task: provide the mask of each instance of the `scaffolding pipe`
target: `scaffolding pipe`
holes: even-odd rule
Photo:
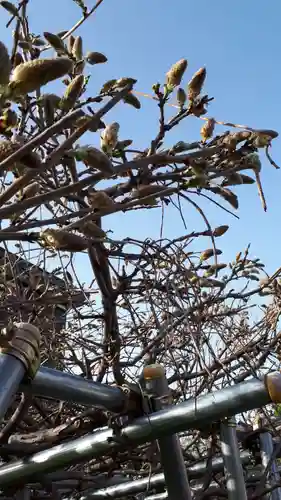
[[[265,471],[270,461],[274,451],[273,441],[272,436],[270,432],[261,432],[259,436],[260,446],[260,450],[262,466],[263,471]],[[268,482],[270,486],[276,483],[280,482],[280,476],[276,462],[275,458],[271,464],[267,476]],[[265,495],[264,499],[277,500],[281,500],[281,488],[276,488],[269,493],[271,494]]]
[[[21,361],[13,357],[6,354],[1,354],[0,357],[0,420],[4,417],[11,403],[14,396],[17,392],[21,381],[25,374],[25,367]]]
[[[112,485],[105,488],[95,489],[91,488],[81,496],[78,500],[102,500],[110,498],[116,498],[125,497],[131,495],[135,495],[161,487],[165,487],[165,478],[163,473],[159,473],[141,479],[129,480],[121,484]],[[190,480],[196,479],[204,475],[207,465],[206,461],[201,461],[186,468],[187,474]],[[215,474],[223,470],[224,463],[222,457],[216,457],[212,459],[212,473]],[[241,454],[241,460],[243,464],[249,463],[251,460],[250,452],[244,451]]]
[[[38,371],[34,380],[30,383],[22,383],[20,389],[22,392],[31,393],[36,396],[45,398],[56,399],[78,404],[100,408],[116,413],[120,413],[124,410],[127,400],[125,393],[119,388],[87,380],[75,375],[68,374],[58,370],[42,367]]]
[[[236,423],[234,418],[233,418],[221,423],[221,449],[224,462],[226,485],[229,500],[247,500],[247,495],[239,449],[236,430]]]
[[[5,340],[5,346],[2,343],[0,355],[0,420],[2,420],[12,401],[14,396],[18,391],[20,383],[26,374],[29,377],[33,377],[40,363],[39,344],[40,346],[40,334],[38,328],[27,323],[15,323],[11,329]]]
[[[0,487],[9,485],[21,480],[27,482],[32,475],[51,472],[89,459],[100,457],[130,446],[144,443],[172,433],[177,433],[188,429],[209,426],[211,422],[269,404],[270,403],[281,403],[281,374],[275,372],[262,379],[252,379],[230,387],[189,400],[147,416],[140,417],[132,423],[119,430],[117,434],[114,429],[104,428],[82,437],[34,454],[25,459],[19,460],[0,467]]]
[[[177,434],[173,434],[159,438],[158,442],[167,491],[170,500],[191,500],[192,496],[188,480],[186,468],[179,440]],[[146,391],[151,397],[151,411],[156,412],[164,408],[169,408],[170,392],[164,369],[161,365],[149,365],[144,368],[143,375]]]

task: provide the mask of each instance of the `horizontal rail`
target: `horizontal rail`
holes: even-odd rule
[[[120,388],[87,380],[78,376],[69,374],[58,370],[41,367],[38,371],[35,377],[31,382],[21,383],[20,390],[23,392],[46,398],[61,400],[83,405],[96,407],[110,411],[115,413],[119,413],[123,411],[127,402],[127,398],[125,394]]]
[[[33,454],[26,460],[19,460],[6,465],[0,468],[0,487],[12,484],[16,481],[27,481],[34,474],[48,473],[73,464],[93,458],[97,458],[126,447],[147,442],[169,434],[208,425],[221,419],[274,402],[281,402],[281,374],[275,372],[262,379],[252,379],[233,386],[186,401],[159,412],[138,418],[131,424],[119,430],[117,436],[113,429],[105,428],[82,437],[56,446],[52,448]]]

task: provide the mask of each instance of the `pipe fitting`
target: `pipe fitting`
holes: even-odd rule
[[[9,333],[9,338],[5,346],[6,347],[1,347],[1,352],[14,357],[21,361],[25,367],[27,376],[33,379],[40,365],[40,344],[41,336],[38,328],[32,324],[26,323],[15,323],[12,327]]]
[[[278,372],[274,372],[267,374],[264,379],[264,382],[272,402],[275,403],[281,403],[281,374]]]

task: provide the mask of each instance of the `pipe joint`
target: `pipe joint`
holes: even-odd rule
[[[281,403],[281,373],[277,372],[273,372],[266,375],[264,381],[266,387],[272,402],[275,403]]]
[[[32,379],[34,378],[40,366],[40,340],[41,338],[39,330],[36,326],[28,323],[15,323],[9,332],[9,335],[4,347],[1,347],[1,352],[14,357],[21,361],[25,367],[27,376]]]

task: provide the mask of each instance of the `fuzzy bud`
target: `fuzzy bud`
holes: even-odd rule
[[[43,246],[51,248],[57,250],[61,250],[73,252],[77,252],[82,251],[86,249],[88,245],[87,241],[82,237],[64,230],[48,229],[40,233],[40,241]]]
[[[75,37],[74,42],[72,48],[72,54],[76,61],[79,61],[83,59],[83,44],[82,39],[80,36],[76,36],[78,37]]]
[[[171,88],[178,87],[181,83],[182,78],[187,67],[188,63],[186,59],[181,59],[171,67],[171,69],[167,72],[166,77],[166,84]]]
[[[180,108],[181,108],[185,105],[186,101],[187,98],[186,93],[183,88],[179,88],[177,91],[177,101]]]
[[[67,58],[58,58],[56,59],[36,59],[19,65],[15,68],[9,85],[12,91],[16,94],[26,94],[34,91],[44,85],[63,76],[72,70],[72,61]]]
[[[95,238],[99,238],[103,239],[106,237],[106,233],[95,223],[92,221],[88,221],[84,223],[82,227],[82,230],[87,237],[91,238],[91,237]]]
[[[120,126],[117,122],[113,122],[112,124],[107,125],[104,131],[102,132],[101,137],[101,147],[104,152],[111,155],[118,142],[118,134]]]
[[[103,210],[111,210],[115,208],[115,204],[113,200],[103,191],[93,191],[88,194],[89,205],[90,204],[92,208]]]
[[[8,83],[11,69],[11,64],[10,59],[7,48],[6,47],[1,41],[0,43],[0,85],[4,85]]]
[[[118,79],[115,84],[116,88],[123,88],[127,86],[128,85],[134,85],[137,81],[136,79],[129,77],[123,77],[119,79]]]
[[[93,65],[107,62],[107,58],[104,54],[97,52],[88,52],[86,56],[86,60],[89,64]]]
[[[202,142],[205,143],[207,139],[211,138],[214,132],[215,126],[216,121],[212,118],[209,118],[202,127],[200,133],[202,138]]]
[[[200,95],[201,92],[205,81],[206,75],[206,68],[202,67],[204,68],[201,68],[194,74],[192,78],[188,84],[188,99],[193,100]]]
[[[41,188],[40,184],[37,182],[33,182],[25,188],[23,190],[22,196],[21,198],[22,200],[27,199],[29,199],[33,197],[37,194],[38,194]]]
[[[76,160],[81,161],[91,168],[99,170],[107,176],[111,176],[114,172],[111,162],[107,155],[100,151],[96,148],[91,146],[85,146],[77,149],[74,153]]]
[[[60,107],[63,111],[68,112],[75,105],[77,100],[80,96],[83,89],[84,83],[84,76],[82,75],[78,75],[73,79],[67,87],[63,96],[60,103]]]
[[[105,94],[112,90],[114,90],[113,89],[117,83],[117,80],[115,79],[111,79],[104,83],[100,91],[100,94]]]

